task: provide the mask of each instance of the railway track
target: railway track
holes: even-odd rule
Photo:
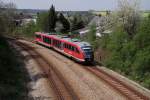
[[[80,64],[76,64],[80,66],[91,73],[95,75],[100,79],[104,81],[120,93],[124,96],[128,98],[130,100],[150,100],[150,98],[144,95],[136,90],[132,87],[126,84],[115,77],[100,69],[95,66],[85,66]],[[63,61],[65,63],[67,62],[65,61],[64,61],[61,59],[54,55],[53,56],[59,60]],[[72,63],[74,63],[73,61]]]
[[[119,92],[120,93],[126,97],[130,100],[150,100],[150,98],[144,95],[136,90],[132,87],[126,84],[115,77],[100,69],[94,66],[90,66],[88,67],[83,66],[84,69],[87,70],[98,77],[99,78],[104,81]]]
[[[130,100],[150,100],[150,98],[144,95],[136,90],[132,87],[126,84],[115,77],[100,69],[95,66],[85,66],[80,64],[76,64],[80,66],[91,73],[95,75],[100,79],[104,81],[109,85],[112,87],[121,94],[126,97]],[[65,61],[64,60],[59,58],[56,56],[52,54],[53,56],[59,60],[64,62],[65,63],[67,62]],[[74,63],[73,61],[72,63]]]
[[[59,71],[52,66],[54,65],[49,65],[48,61],[41,56],[40,55],[39,53],[34,50],[34,48],[21,43],[18,44],[21,46],[25,45],[24,46],[23,48],[29,51],[30,55],[35,54],[39,56],[39,59],[44,60],[42,61],[48,64],[46,65],[50,67],[42,67],[47,76],[48,76],[49,80],[53,80],[51,82],[52,87],[53,87],[55,92],[58,99],[63,100],[67,100],[71,99],[75,100],[79,100],[78,96],[77,96],[67,83],[68,82],[65,82],[62,76],[63,75],[59,75]],[[95,66],[85,66],[78,64],[76,65],[78,65],[89,72],[97,77],[101,80],[103,80],[107,84],[113,88],[128,99],[131,100],[150,100],[150,98],[146,96],[140,92],[137,91],[137,90],[121,81],[117,78],[104,71],[100,69]],[[59,60],[61,60],[60,58],[56,57]],[[65,89],[67,90],[62,89],[63,86]],[[36,61],[39,62],[43,62],[41,61]],[[56,56],[52,54],[54,57]],[[67,61],[63,61],[63,60],[61,61],[65,62]],[[62,83],[63,85],[62,87],[61,85]],[[66,95],[65,93],[64,91],[66,91]],[[73,61],[72,63],[74,63]]]
[[[36,61],[39,66],[41,66],[41,70],[43,71],[45,76],[49,79],[50,84],[52,88],[53,89],[57,99],[60,100],[79,100],[79,97],[77,95],[70,86],[60,74],[53,66],[54,65],[52,65],[35,50],[33,49],[37,49],[36,48],[29,46],[28,45],[21,42],[18,42],[17,40],[16,44],[22,48],[30,54],[31,58],[32,58]]]

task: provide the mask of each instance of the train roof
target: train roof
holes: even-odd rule
[[[79,45],[81,47],[91,47],[91,45],[87,42],[80,42],[76,44]]]
[[[57,35],[54,37],[61,38],[59,39],[64,40],[75,44],[81,47],[90,47],[91,46],[88,42],[84,42],[78,39],[74,38],[70,38],[67,36],[61,36]]]
[[[59,35],[48,33],[36,32],[38,33],[46,35],[55,37],[55,38],[59,39],[73,43],[81,47],[90,47],[91,45],[87,42],[85,42],[75,38],[69,38],[68,36],[64,35]]]

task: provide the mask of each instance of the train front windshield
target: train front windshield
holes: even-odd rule
[[[84,51],[86,59],[87,58],[92,58],[93,56],[93,51],[91,47],[82,47],[83,52]]]

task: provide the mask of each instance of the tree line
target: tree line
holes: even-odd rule
[[[66,13],[66,16],[65,16],[60,12],[55,11],[55,7],[52,5],[49,11],[47,12],[42,13],[38,14],[37,25],[41,31],[48,32],[57,32],[66,33],[80,29],[85,27],[84,21],[81,18],[81,16],[76,15],[71,18]]]

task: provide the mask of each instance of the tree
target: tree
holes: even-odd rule
[[[91,27],[90,25],[90,30],[87,34],[88,41],[92,42],[96,40],[96,27],[97,26],[93,25]]]
[[[99,41],[96,41],[96,26],[95,25],[91,25],[90,27],[90,31],[88,32],[84,38],[85,41],[87,41],[93,46],[94,50],[97,49],[98,43],[97,42]]]
[[[34,21],[32,21],[26,25],[22,27],[22,32],[24,35],[24,36],[33,38],[35,32],[39,30],[38,29]]]
[[[0,32],[1,34],[5,32],[6,30],[5,20],[1,15],[0,17],[0,24],[1,24],[0,28]]]
[[[71,31],[73,31],[77,29],[77,17],[73,17],[73,20],[71,22]]]
[[[81,16],[79,16],[75,15],[74,17],[73,15],[73,20],[69,21],[71,22],[71,31],[73,31],[84,28],[84,23],[82,19],[81,20]]]
[[[48,18],[48,14],[49,13],[46,12],[38,14],[37,22],[37,26],[39,29],[39,31],[47,32],[51,32],[49,31],[49,27],[48,24],[49,26]]]
[[[61,32],[69,32],[70,30],[70,24],[68,20],[64,17],[62,13],[60,13],[59,20],[63,25],[63,30],[62,28]]]
[[[57,14],[56,14],[54,6],[52,5],[49,11],[48,18],[48,31],[51,32],[55,32],[56,23],[57,19]]]
[[[118,17],[119,19],[117,24],[116,22],[116,25],[113,31],[114,32],[110,34],[108,39],[109,39],[106,46],[105,46],[109,53],[108,58],[103,61],[105,65],[106,66],[127,76],[137,81],[147,88],[150,88],[150,78],[149,80],[150,74],[150,49],[150,24],[150,17],[144,18],[141,17],[141,20],[139,20],[139,12],[135,6],[138,3],[135,3],[132,7],[130,3],[128,2],[123,0],[119,5],[121,4],[119,11],[123,11],[122,12],[118,12]]]
[[[135,59],[132,65],[134,67],[132,67],[135,72],[135,73],[132,74],[135,76],[137,76],[133,78],[136,79],[140,80],[141,83],[145,86],[150,89],[150,79],[149,81],[150,73],[150,65],[149,67],[150,63],[150,33],[149,35],[150,31],[150,17],[146,18],[143,19],[138,28],[138,32],[137,33],[133,39],[134,42],[136,47]]]
[[[56,24],[56,28],[55,29],[58,35],[60,32],[63,32],[61,31],[65,29],[64,28],[63,24],[59,21],[57,21]]]
[[[15,10],[16,12],[16,5],[12,3],[5,3],[0,0],[0,22],[1,26],[0,30],[1,28],[0,32],[3,33],[12,33],[15,28],[14,17],[16,15]]]
[[[139,23],[140,18],[139,9],[139,4],[138,0],[132,0],[134,1],[128,0],[119,0],[118,5],[118,10],[119,8],[118,13],[118,18],[121,23],[123,26],[124,31],[127,32],[130,38],[131,39],[132,39],[136,32],[138,23]]]

